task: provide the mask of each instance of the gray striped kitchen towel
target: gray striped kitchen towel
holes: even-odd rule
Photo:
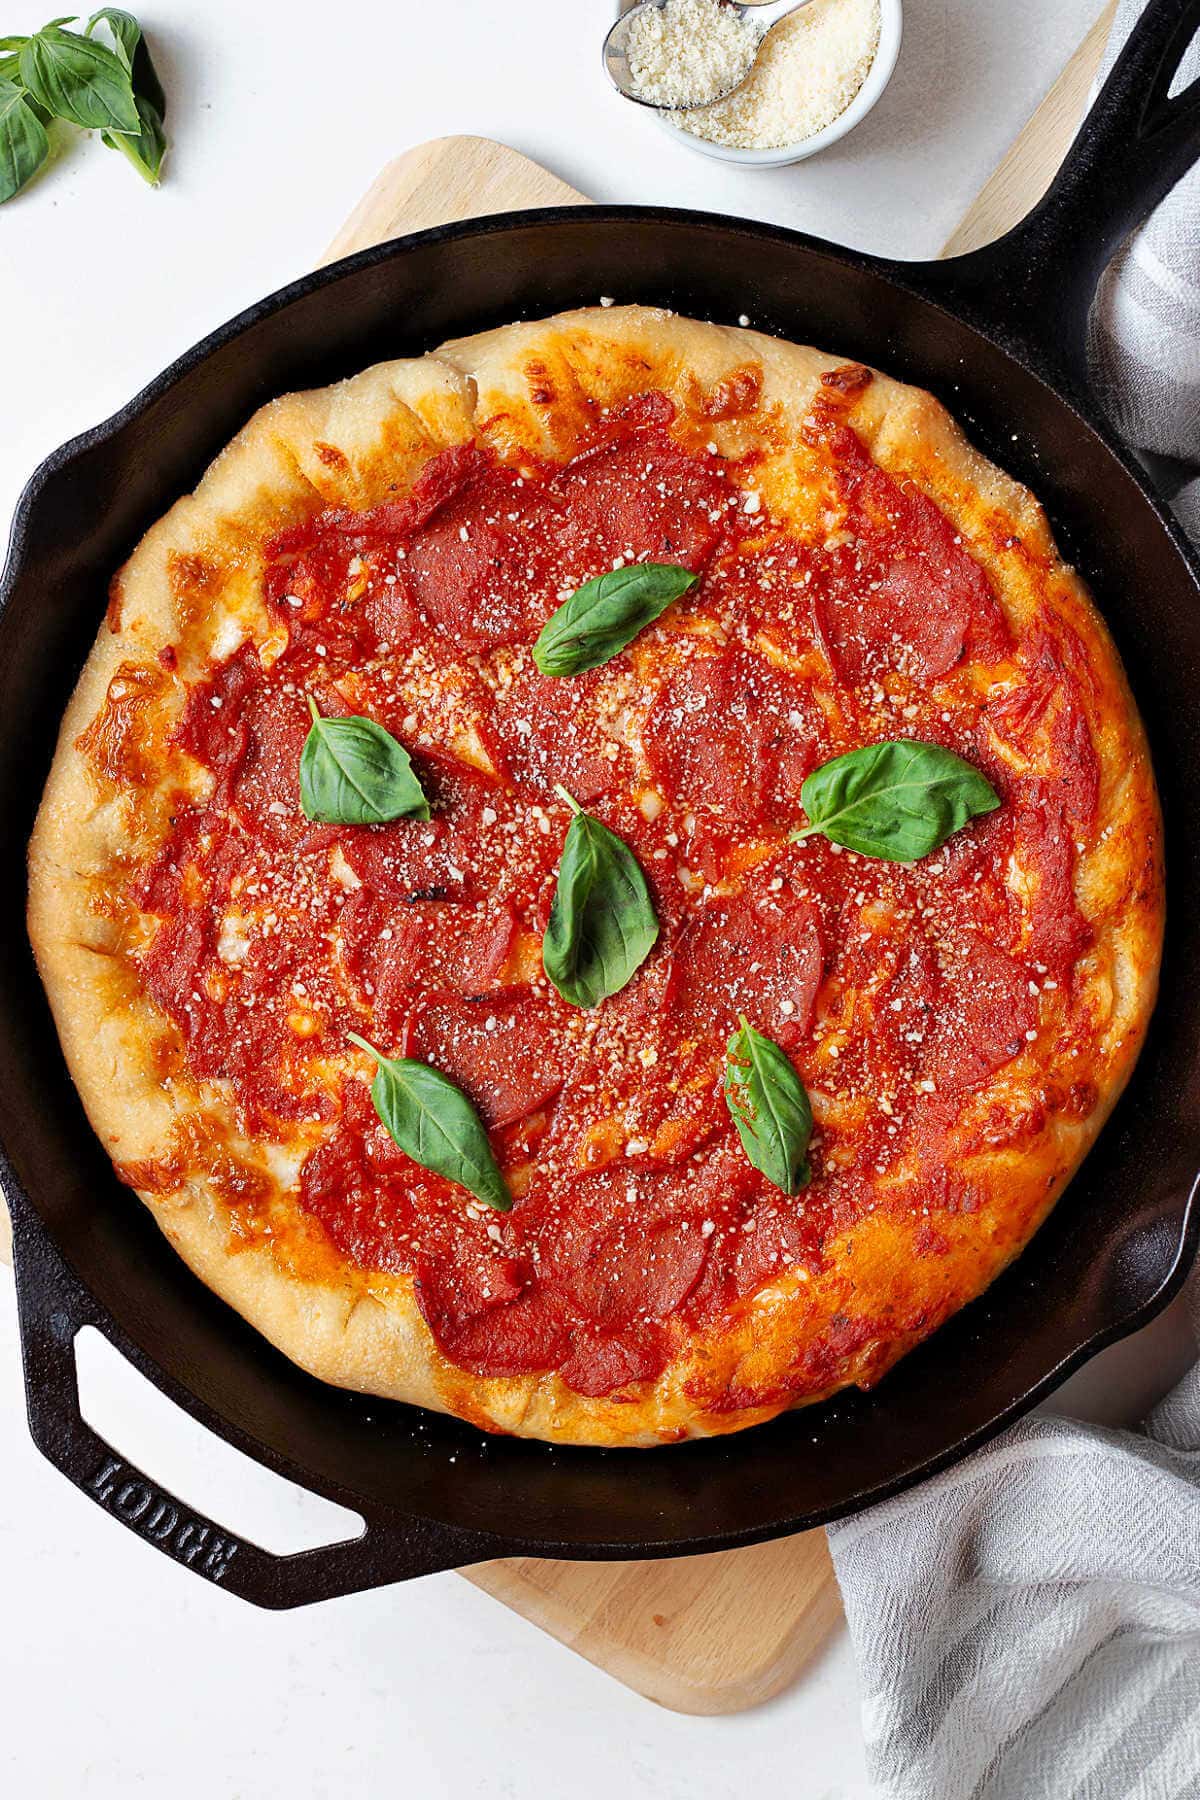
[[[949,1473],[828,1531],[858,1664],[868,1765],[880,1793],[903,1800],[1200,1800],[1200,1364],[1136,1431],[1114,1431],[1041,1415],[1029,1418]]]
[[[899,1498],[829,1529],[829,1538],[858,1663],[868,1764],[877,1789],[891,1800],[1200,1800],[1200,1363],[1136,1431],[1112,1431],[1044,1415],[1029,1418],[954,1470]],[[1194,170],[1118,255],[1102,284],[1093,317],[1090,350],[1094,378],[1114,425],[1146,460],[1194,541],[1200,542],[1200,170]],[[1140,0],[1122,0],[1108,60],[1140,11]],[[1200,1349],[1200,1288],[1193,1277],[1193,1319]],[[1192,45],[1190,73],[1200,72],[1200,46]]]

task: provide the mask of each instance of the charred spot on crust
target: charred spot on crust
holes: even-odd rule
[[[711,420],[726,420],[744,416],[754,411],[761,399],[763,384],[763,373],[760,365],[749,364],[740,367],[718,381],[708,394],[703,404],[703,415]]]
[[[866,366],[860,363],[849,363],[824,372],[820,378],[822,386],[847,395],[857,395],[873,382],[873,372]]]
[[[120,631],[122,623],[122,610],[124,597],[122,572],[118,572],[112,579],[109,585],[106,612],[106,622],[109,630],[114,634]]]
[[[339,448],[329,443],[319,440],[314,442],[313,449],[318,459],[324,467],[340,472],[347,472],[350,467],[349,459]]]

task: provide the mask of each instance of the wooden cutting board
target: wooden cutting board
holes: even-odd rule
[[[493,1562],[462,1571],[465,1578],[628,1686],[668,1708],[691,1714],[730,1713],[763,1703],[794,1681],[842,1615],[824,1532],[816,1531],[772,1543],[718,1554],[653,1562],[575,1563],[526,1559]],[[398,235],[458,220],[526,208],[587,204],[585,197],[523,155],[487,139],[451,136],[415,147],[387,166],[330,244],[321,263]],[[946,245],[947,255],[995,238],[1023,215],[1046,188],[1075,132],[1111,23],[1115,0],[1110,0],[1091,32]],[[0,1205],[0,1259],[8,1260],[8,1221]]]

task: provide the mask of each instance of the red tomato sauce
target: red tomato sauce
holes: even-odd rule
[[[366,1270],[413,1271],[422,1314],[449,1359],[484,1376],[556,1370],[575,1392],[602,1396],[660,1373],[682,1327],[717,1320],[790,1266],[820,1271],[826,1238],[876,1206],[967,1207],[936,1151],[950,1141],[963,1097],[1034,1041],[1042,984],[1067,981],[1089,933],[1073,902],[1075,838],[1095,817],[1097,766],[1079,699],[1078,645],[1047,636],[1021,655],[996,696],[961,672],[969,661],[1013,667],[1014,648],[986,575],[931,500],[877,468],[852,430],[839,424],[826,439],[845,522],[834,546],[797,537],[747,502],[721,457],[680,446],[670,400],[651,394],[608,420],[586,451],[565,467],[507,467],[473,444],[433,458],[408,499],[361,513],[331,510],[273,540],[264,591],[287,645],[268,668],[246,644],[191,691],[178,742],[216,777],[205,804],[180,801],[169,841],[137,880],[138,904],[162,920],[141,964],[147,989],[181,1030],[192,1075],[231,1083],[244,1131],[268,1142],[312,1132],[298,1196],[341,1254]],[[1005,803],[912,869],[843,853],[819,837],[789,845],[805,774],[840,751],[897,735],[938,741],[985,768]],[[631,844],[651,884],[662,930],[656,949],[628,988],[590,1013],[568,1006],[543,976],[538,955],[568,818],[554,785],[560,782]],[[517,1200],[503,1217],[407,1159],[378,1124],[363,1075],[343,1073],[352,1028],[389,1053],[429,1057],[476,1103]],[[434,816],[377,827],[312,826],[300,812],[298,773],[311,693],[324,714],[370,713],[410,750]],[[725,1044],[742,1012],[791,1053],[818,1106],[811,1186],[794,1198],[779,1193],[747,1163],[720,1094]],[[704,580],[631,650],[580,678],[540,677],[528,649],[545,619],[577,585],[623,561],[682,562]],[[1012,776],[995,749],[1051,734],[1055,780]],[[1035,879],[1031,934],[1004,876],[1014,854]],[[897,1198],[879,1178],[913,1149],[924,1173]],[[464,720],[493,768],[465,760]]]

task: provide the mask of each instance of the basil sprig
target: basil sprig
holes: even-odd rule
[[[44,128],[53,118],[99,132],[106,147],[120,150],[150,184],[157,185],[166,146],[164,124],[166,100],[137,19],[127,11],[106,7],[91,16],[82,32],[63,29],[74,22],[73,15],[56,18],[33,34],[0,38],[0,152],[0,203],[19,193],[46,160],[50,144]],[[94,33],[102,25],[112,42],[101,42]]]
[[[796,1194],[812,1180],[807,1154],[813,1122],[808,1095],[789,1057],[777,1043],[754,1028],[743,1013],[738,1030],[728,1041],[723,1095],[750,1163],[785,1194]]]
[[[325,823],[380,824],[404,817],[429,819],[430,809],[406,750],[377,722],[365,717],[323,718],[309,695],[312,724],[300,758],[300,793],[302,810],[309,821]]]
[[[995,810],[1002,802],[984,775],[953,752],[935,744],[904,740],[880,742],[845,753],[816,769],[803,783],[800,797],[810,824],[791,833],[791,841],[800,841],[817,832],[861,855],[902,863],[913,863],[933,851],[974,817]]]
[[[350,1040],[373,1057],[377,1066],[371,1089],[372,1101],[380,1121],[399,1148],[422,1167],[462,1187],[498,1212],[509,1212],[513,1203],[477,1111],[462,1091],[443,1072],[420,1060],[388,1058],[358,1034],[348,1033]]]
[[[539,672],[558,677],[574,675],[603,664],[616,655],[698,580],[696,573],[677,565],[646,563],[616,569],[586,582],[551,616],[542,629],[532,651]]]
[[[583,811],[564,787],[555,789],[574,813],[565,841],[543,946],[543,965],[546,973],[562,996],[574,1005],[589,1009],[622,989],[642,964],[658,938],[659,926],[644,874],[627,845],[601,822]]]

